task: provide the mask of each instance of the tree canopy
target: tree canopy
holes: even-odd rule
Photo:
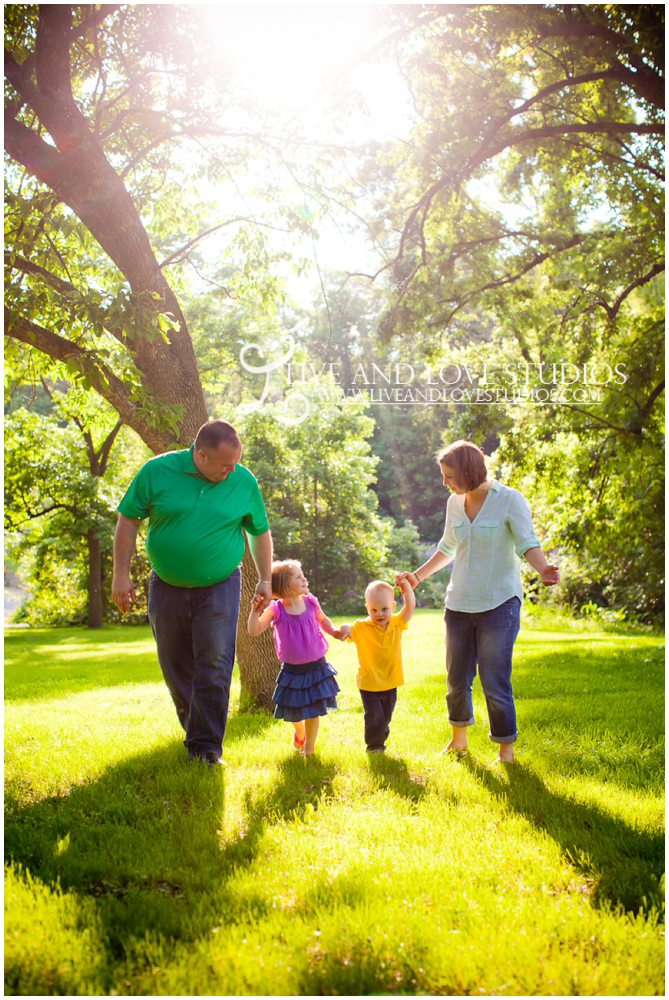
[[[192,342],[180,302],[183,280],[180,264],[195,253],[201,239],[214,230],[229,230],[227,287],[230,294],[245,287],[267,302],[276,290],[266,265],[271,256],[262,230],[274,227],[308,230],[308,223],[279,198],[276,185],[266,185],[268,214],[261,220],[253,212],[213,219],[205,200],[184,199],[184,185],[196,181],[205,188],[224,178],[234,187],[236,174],[245,177],[256,154],[279,166],[288,151],[276,137],[277,122],[232,87],[216,51],[215,37],[207,29],[205,5],[5,5],[5,148],[8,159],[6,245],[6,333],[65,365],[83,385],[94,387],[154,451],[163,451],[176,441],[189,442],[207,417]]]

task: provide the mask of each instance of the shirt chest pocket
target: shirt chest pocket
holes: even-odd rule
[[[467,521],[462,520],[458,522],[452,522],[451,526],[453,534],[458,543],[465,541],[470,537],[471,531],[471,524]]]
[[[498,537],[501,529],[501,523],[499,518],[494,519],[488,518],[479,522],[478,519],[472,527],[473,540],[483,547],[486,547],[494,542]]]

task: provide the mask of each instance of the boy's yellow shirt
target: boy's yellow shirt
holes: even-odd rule
[[[347,641],[356,643],[359,665],[356,680],[359,689],[369,691],[382,691],[392,689],[404,684],[401,650],[401,633],[408,627],[399,613],[392,615],[385,631],[369,619],[356,621],[351,627],[351,634]]]

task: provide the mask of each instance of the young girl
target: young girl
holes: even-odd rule
[[[338,632],[321,609],[317,600],[308,590],[308,584],[298,561],[291,559],[273,563],[271,577],[272,592],[278,600],[273,600],[261,615],[256,609],[263,597],[255,597],[248,620],[248,631],[251,636],[260,635],[271,623],[274,629],[274,640],[278,658],[282,663],[273,697],[276,704],[274,715],[294,724],[293,746],[305,756],[313,754],[321,715],[327,715],[327,709],[337,709],[336,697],[339,687],[335,679],[336,671],[325,659],[328,644],[321,630],[339,639]]]

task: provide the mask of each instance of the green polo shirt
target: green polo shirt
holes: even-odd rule
[[[242,561],[245,546],[242,529],[253,536],[270,530],[260,490],[253,473],[238,464],[225,480],[215,483],[200,475],[193,462],[192,447],[187,450],[166,453],[150,459],[137,473],[118,508],[121,514],[133,520],[150,518],[146,549],[153,569],[164,582],[179,587],[200,587],[217,583],[227,578]]]

